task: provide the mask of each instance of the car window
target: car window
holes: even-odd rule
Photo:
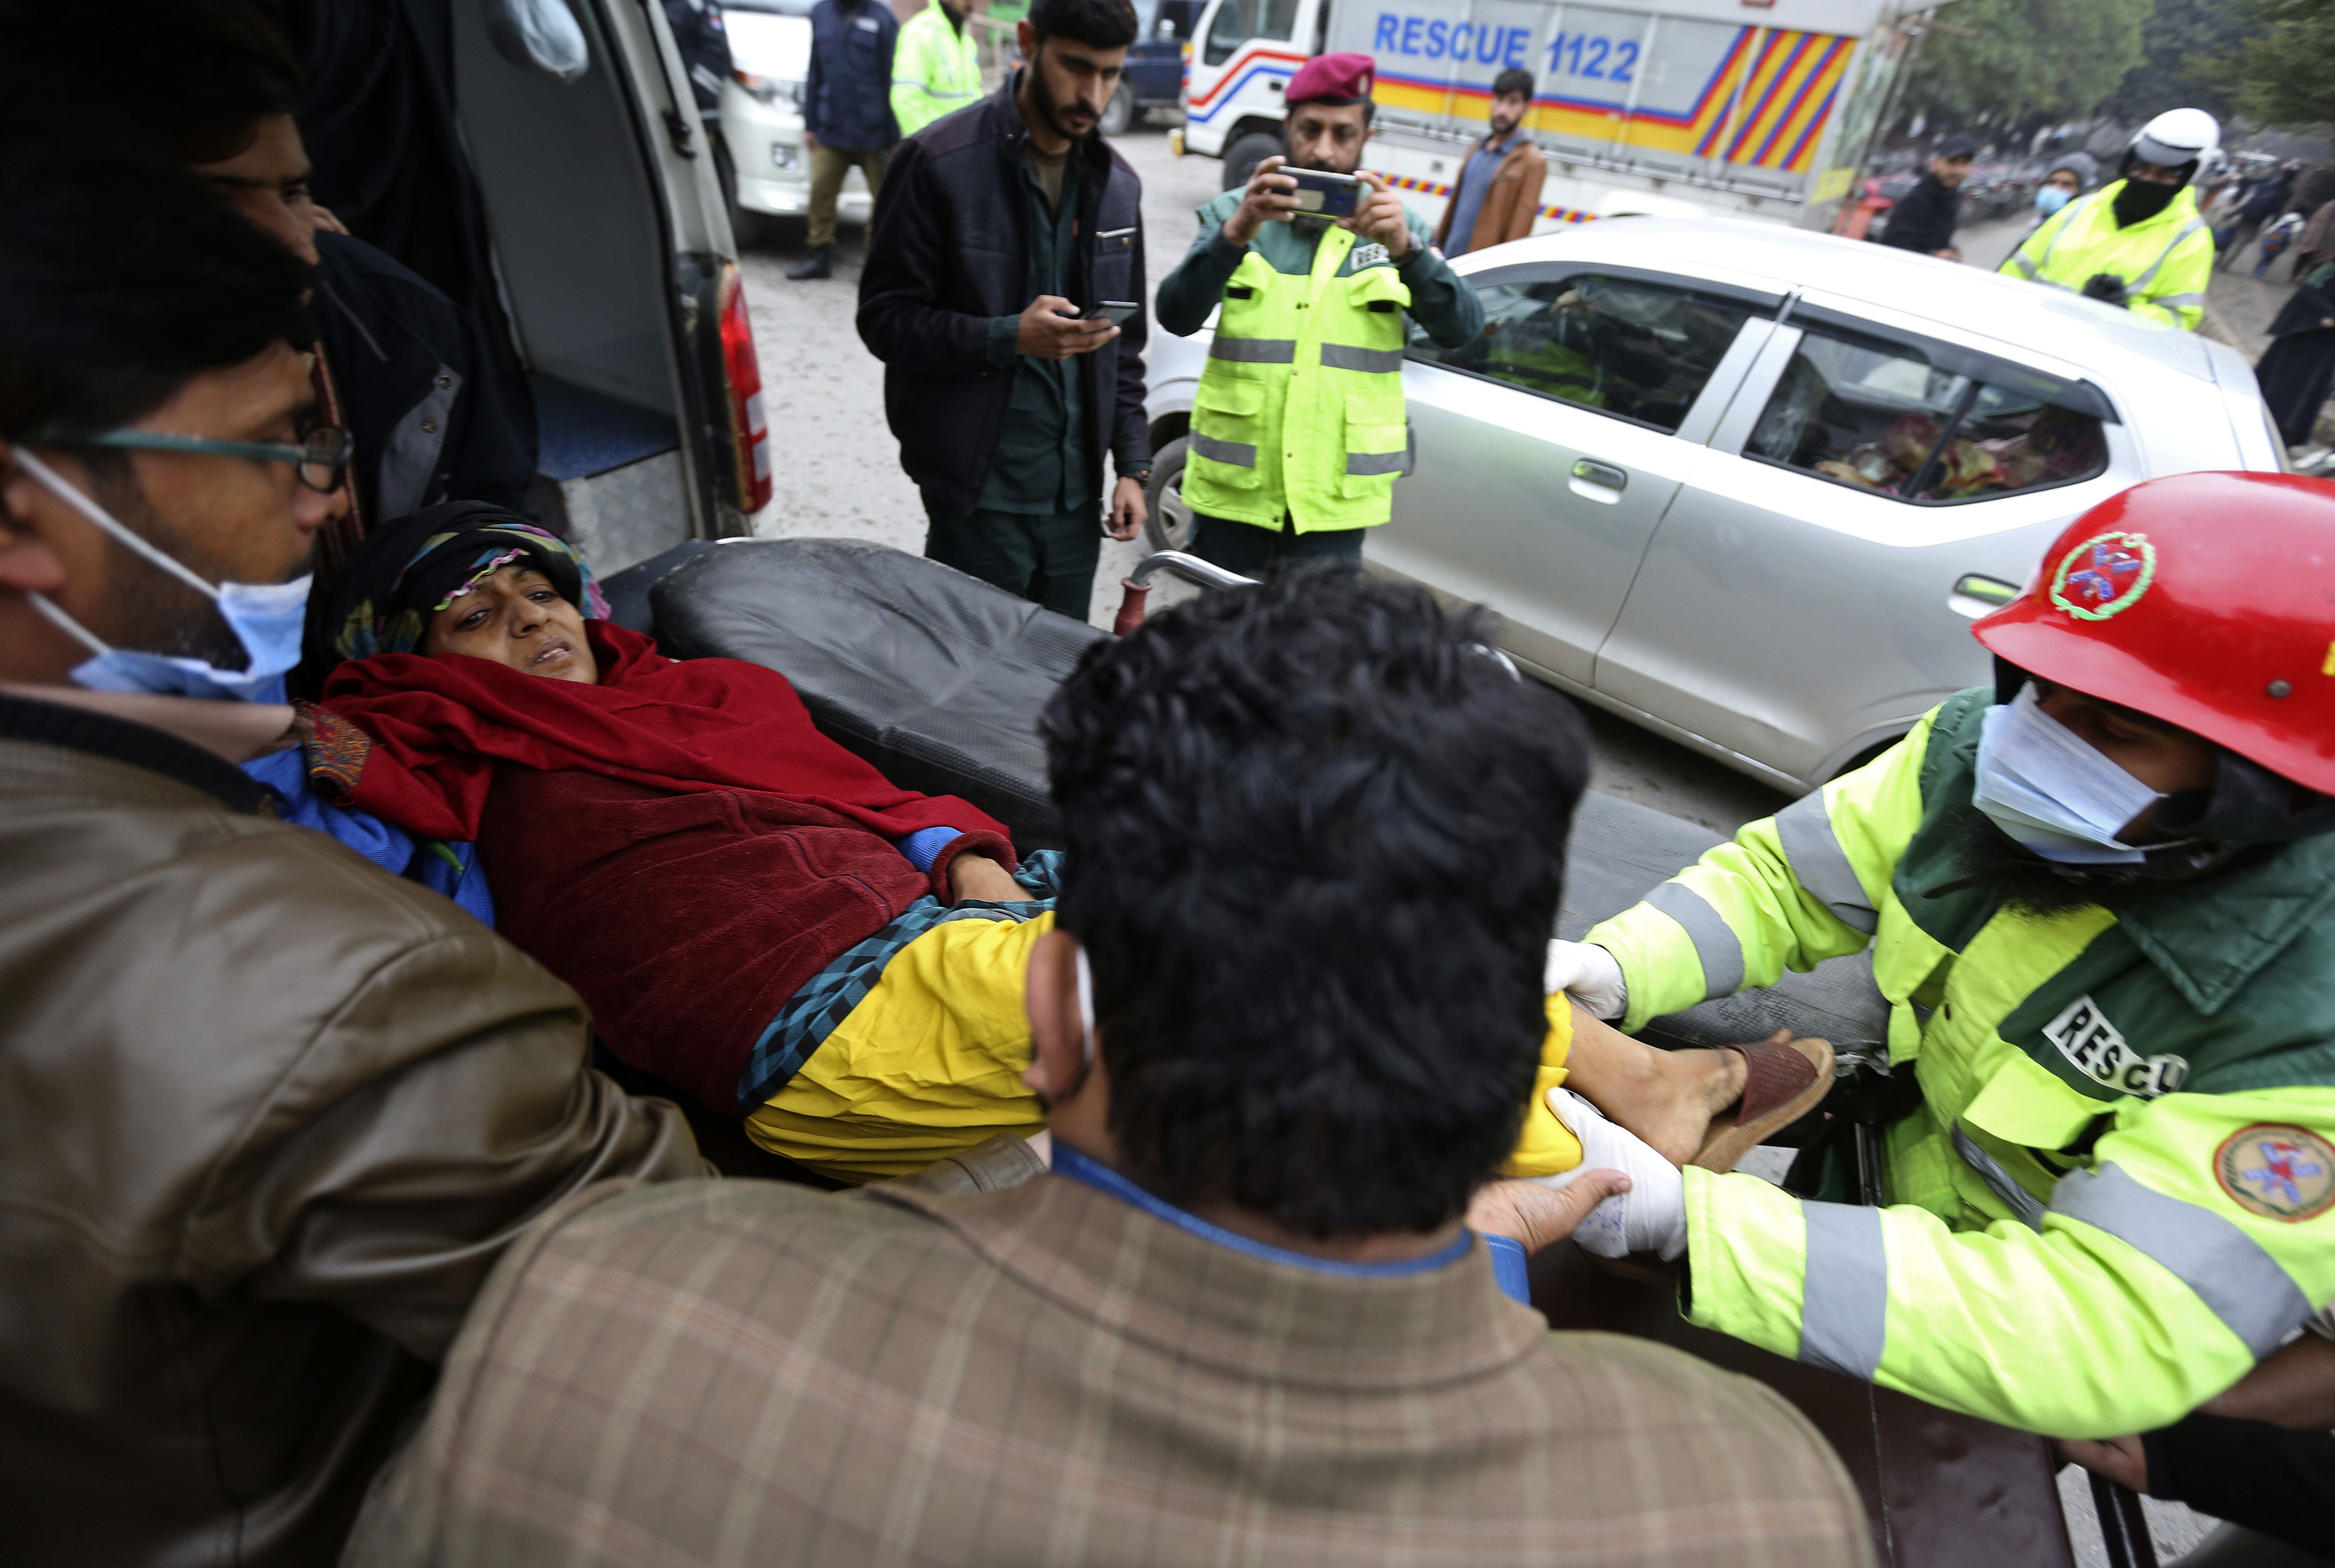
[[[1298,0],[1225,0],[1210,24],[1204,50],[1204,63],[1209,66],[1221,65],[1249,38],[1288,40],[1293,34]]]
[[[1747,442],[1745,455],[1910,502],[1933,504],[1967,501],[2088,479],[2106,469],[2107,448],[2098,416],[2069,403],[2087,401],[2032,373],[1994,382],[1933,361],[1939,356],[1923,345],[1827,328],[1807,331]]]
[[[1441,350],[1413,323],[1409,353],[1413,359],[1507,382],[1529,392],[1674,432],[1752,311],[1745,305],[1691,290],[1591,274],[1579,274],[1556,280],[1512,279],[1477,286],[1487,318],[1484,331],[1459,349]]]

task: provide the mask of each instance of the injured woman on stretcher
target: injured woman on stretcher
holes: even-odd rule
[[[1051,926],[1060,851],[1019,857],[1003,827],[961,799],[905,791],[820,731],[783,675],[745,661],[664,658],[651,640],[608,622],[588,569],[570,547],[513,515],[476,503],[448,503],[376,532],[345,566],[325,626],[341,658],[308,713],[307,770],[319,789],[421,837],[478,845],[505,935],[577,991],[614,1055],[741,1121],[755,1143],[831,1177],[858,1182],[909,1174],[1001,1132],[1036,1133],[1044,1113],[1022,1079],[1032,1052],[1022,995],[1030,949]],[[1603,1120],[1564,1084],[1668,1159],[1729,1167],[1762,1135],[1811,1108],[1831,1080],[1828,1047],[1785,1039],[1720,1050],[1662,1051],[1628,1039],[1557,995],[1553,996],[1538,1085],[1507,1175],[1553,1179],[1581,1166],[1587,1126]]]

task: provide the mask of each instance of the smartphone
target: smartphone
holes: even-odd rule
[[[1141,307],[1135,302],[1104,300],[1085,311],[1080,319],[1087,321],[1106,320],[1116,325],[1121,324]]]
[[[1334,219],[1352,218],[1357,212],[1365,186],[1359,177],[1284,167],[1276,172],[1287,174],[1296,181],[1296,189],[1293,193],[1301,212]]]

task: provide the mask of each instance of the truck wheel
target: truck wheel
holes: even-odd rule
[[[1245,134],[1234,140],[1224,154],[1224,189],[1232,190],[1245,186],[1254,175],[1256,165],[1267,157],[1284,151],[1280,137],[1262,131]]]
[[[1194,514],[1182,498],[1181,481],[1189,447],[1188,437],[1176,440],[1157,454],[1147,490],[1148,517],[1145,526],[1146,541],[1151,549],[1190,550],[1196,531]]]
[[[1097,131],[1106,138],[1116,138],[1124,134],[1135,121],[1138,114],[1130,84],[1122,79],[1100,118]]]

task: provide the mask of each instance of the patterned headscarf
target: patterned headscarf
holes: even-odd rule
[[[333,650],[341,659],[358,659],[386,653],[419,652],[435,615],[462,597],[503,566],[520,562],[536,568],[587,618],[606,619],[610,610],[588,565],[576,547],[511,512],[482,502],[451,502],[426,508],[368,537],[340,573],[329,633]]]

